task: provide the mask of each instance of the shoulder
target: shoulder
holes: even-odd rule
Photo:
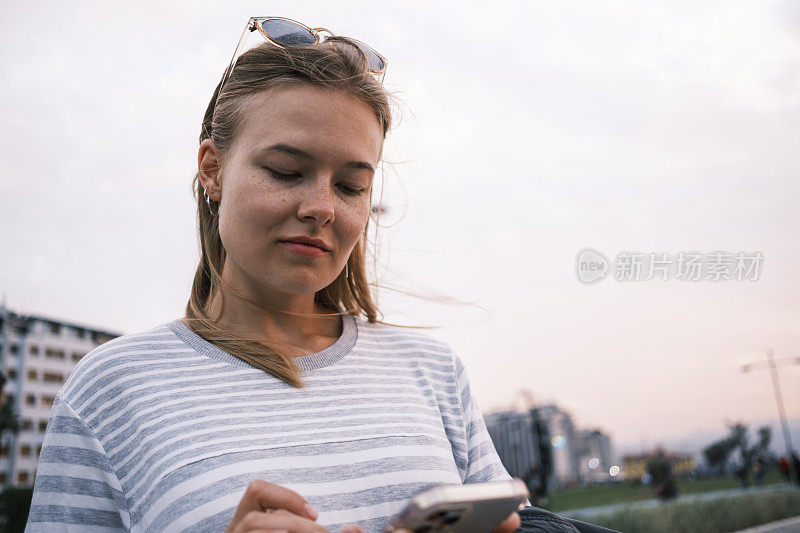
[[[417,329],[380,323],[368,322],[360,318],[357,318],[359,340],[390,345],[414,345],[436,351],[452,353],[450,346],[445,342],[429,334],[423,332]]]
[[[433,362],[450,366],[455,370],[463,365],[448,343],[430,334],[416,329],[385,324],[368,322],[362,319],[357,319],[358,327],[358,344],[368,349],[398,356]]]
[[[71,403],[84,393],[87,387],[93,389],[103,388],[123,376],[139,372],[165,360],[165,356],[182,353],[193,352],[174,333],[170,327],[170,323],[164,323],[142,332],[123,335],[98,346],[84,356],[76,366],[58,394],[64,401]]]

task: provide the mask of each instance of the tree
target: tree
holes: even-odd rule
[[[6,431],[16,434],[19,432],[20,426],[18,417],[16,413],[13,409],[13,402],[7,397],[0,408],[0,442],[2,442],[2,437]]]
[[[763,426],[757,430],[758,440],[753,449],[753,455],[755,459],[760,459],[765,463],[770,463],[776,460],[775,456],[770,452],[769,447],[772,436],[772,429],[768,426]]]
[[[727,473],[728,460],[735,447],[735,443],[729,438],[725,438],[714,442],[708,446],[703,450],[703,454],[707,462],[712,468],[716,468],[719,474],[724,475]]]
[[[712,443],[703,450],[703,454],[709,466],[717,469],[720,474],[726,475],[731,454],[738,451],[738,465],[737,470],[743,476],[748,476],[756,459],[767,461],[771,456],[769,449],[771,438],[771,428],[767,426],[760,427],[757,432],[758,438],[754,445],[750,446],[748,427],[744,424],[739,422],[728,426],[729,432],[728,436]]]

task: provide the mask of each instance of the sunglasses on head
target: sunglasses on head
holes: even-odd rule
[[[313,46],[324,42],[335,34],[324,28],[311,28],[299,22],[284,17],[251,17],[246,25],[230,63],[226,70],[214,96],[214,103],[211,108],[213,111],[220,91],[229,77],[241,53],[250,34],[257,30],[267,42],[278,47]],[[387,63],[386,59],[371,47],[360,41],[348,37],[342,38],[338,37],[333,43],[342,48],[355,46],[361,51],[366,59],[368,69],[381,83],[385,74]]]
[[[324,28],[310,28],[297,21],[281,17],[252,17],[249,21],[234,55],[234,63],[249,32],[257,31],[270,43],[279,47],[302,46],[310,46],[322,43],[329,37],[335,36],[332,32]],[[360,41],[347,37],[345,41],[337,41],[337,43],[344,43],[358,47],[367,59],[368,68],[373,74],[382,76],[386,69],[386,59],[371,47]]]

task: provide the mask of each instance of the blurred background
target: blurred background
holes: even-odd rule
[[[737,423],[749,431],[749,444],[759,443],[756,428],[770,427],[770,465],[787,452],[767,362],[742,373],[742,365],[764,361],[773,348],[790,437],[800,446],[800,180],[800,3],[796,1],[546,2],[348,2],[295,1],[282,7],[261,2],[3,2],[0,24],[0,118],[0,290],[5,316],[31,317],[110,335],[140,331],[182,316],[198,256],[192,181],[202,115],[249,16],[284,16],[367,42],[389,59],[385,85],[396,95],[396,125],[385,145],[380,224],[376,245],[380,282],[424,296],[416,299],[386,288],[378,293],[387,322],[440,327],[430,333],[449,342],[467,365],[474,395],[490,423],[498,450],[515,412],[526,429],[544,420],[551,453],[569,449],[568,467],[551,466],[547,484],[553,490],[626,478],[625,457],[655,457],[657,447],[671,457],[693,460],[691,472],[714,466],[702,451],[715,442],[735,439]],[[605,256],[606,276],[585,284],[577,257],[587,247]],[[698,279],[682,278],[678,257],[692,252],[702,257]],[[761,257],[743,280],[735,276],[736,256]],[[721,472],[730,476],[744,460],[734,444]],[[610,447],[604,458],[588,444],[594,431]],[[652,253],[670,268],[648,280]],[[520,468],[533,468],[543,457],[536,455]],[[623,268],[631,256],[641,272]],[[8,348],[2,352],[7,372],[12,360]]]

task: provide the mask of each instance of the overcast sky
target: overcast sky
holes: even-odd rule
[[[485,412],[511,403],[516,390],[527,387],[538,401],[555,400],[573,413],[580,425],[605,428],[620,447],[644,441],[650,443],[699,430],[722,428],[726,421],[754,422],[776,418],[768,372],[740,374],[738,365],[763,358],[771,346],[779,357],[800,356],[800,157],[800,2],[713,2],[493,2],[290,2],[281,11],[264,2],[2,2],[1,39],[0,157],[0,289],[11,308],[131,333],[182,316],[197,258],[194,206],[190,189],[202,113],[250,15],[286,16],[368,42],[390,60],[385,84],[397,96],[397,126],[386,141],[384,190],[389,212],[379,233],[382,280],[427,296],[420,300],[380,293],[388,321],[443,326],[431,333],[450,342],[466,363],[477,400]],[[617,281],[613,276],[588,286],[576,277],[576,254],[590,246],[613,261],[619,252],[760,252],[764,257],[757,281]],[[781,370],[789,417],[800,418],[800,365]],[[446,306],[436,303],[447,296],[477,305]]]

